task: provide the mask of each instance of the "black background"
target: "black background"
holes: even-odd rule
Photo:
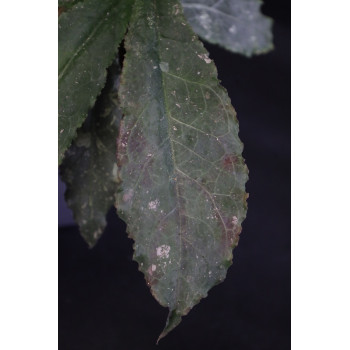
[[[168,311],[159,305],[152,296],[136,263],[132,261],[132,240],[128,239],[125,232],[125,225],[111,210],[108,216],[108,226],[96,247],[90,251],[80,235],[77,227],[60,227],[58,237],[59,265],[59,350],[142,350],[154,349],[229,350],[279,350],[290,349],[290,23],[290,2],[280,0],[266,1],[262,11],[274,19],[274,52],[249,59],[230,53],[213,45],[205,44],[217,66],[222,85],[227,89],[237,113],[240,124],[240,137],[245,145],[244,154],[250,173],[246,191],[250,192],[248,215],[243,224],[243,230],[238,247],[234,251],[234,260],[223,283],[213,288],[206,297],[185,317],[180,325],[156,346],[155,342],[164,326]]]

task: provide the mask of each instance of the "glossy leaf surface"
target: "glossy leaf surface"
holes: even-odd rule
[[[78,4],[69,11],[59,15],[58,45],[59,49],[58,70],[58,86],[59,112],[58,121],[59,163],[63,160],[64,153],[71,143],[76,134],[76,130],[80,127],[87,116],[88,111],[92,106],[104,86],[106,78],[106,70],[116,56],[118,47],[124,36],[129,18],[133,0],[87,0]]]
[[[182,3],[186,17],[196,33],[204,39],[211,43],[218,44],[231,51],[249,56],[269,51],[273,48],[272,37],[272,20],[261,14],[260,9],[262,2],[259,0],[182,0]]]
[[[169,308],[169,315],[166,326],[160,337],[164,336],[176,326],[184,315],[205,296],[212,287],[224,279],[232,260],[232,249],[237,245],[242,223],[246,215],[246,195],[247,168],[241,155],[243,146],[238,136],[238,121],[226,91],[219,85],[216,68],[205,49],[186,21],[179,2],[175,0],[136,0],[125,45],[126,51],[119,95],[124,116],[118,141],[118,161],[121,191],[117,196],[118,213],[127,224],[127,231],[134,240],[134,258],[139,264],[139,268],[144,274],[153,294],[160,304]]]
[[[62,178],[68,187],[65,195],[67,203],[72,210],[76,221],[80,228],[80,232],[89,245],[93,246],[102,233],[106,223],[106,213],[114,203],[117,184],[116,143],[121,117],[121,113],[117,105],[117,89],[119,82],[119,66],[115,63],[110,68],[107,83],[87,119],[77,133],[77,137],[67,151],[60,168]]]

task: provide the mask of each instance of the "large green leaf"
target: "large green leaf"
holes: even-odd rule
[[[273,48],[271,27],[272,23],[271,19],[265,16],[260,13],[261,0],[182,0],[182,3],[186,17],[196,33],[209,42],[220,45],[233,52],[241,53],[249,56],[269,51]]]
[[[106,85],[82,127],[77,131],[77,137],[67,151],[60,168],[62,178],[68,187],[65,195],[68,206],[72,209],[74,217],[80,228],[80,232],[90,246],[93,246],[102,233],[106,223],[106,214],[110,207],[114,204],[117,187],[116,141],[118,136],[121,113],[117,105],[117,88],[119,80],[119,67],[117,62],[110,67]]]
[[[117,195],[118,214],[127,222],[127,231],[134,240],[134,258],[139,264],[139,268],[144,274],[153,294],[160,304],[170,309],[167,324],[160,338],[172,330],[198,301],[207,295],[209,289],[224,279],[232,260],[232,248],[237,245],[242,222],[246,214],[246,201],[245,184],[247,180],[247,168],[241,155],[243,146],[238,136],[238,121],[226,91],[219,85],[216,68],[204,47],[185,20],[180,3],[176,0],[136,0],[126,41],[126,54],[119,93],[124,116],[118,141],[118,161],[122,192]]]
[[[60,163],[66,150],[69,146],[76,133],[76,129],[81,126],[87,115],[88,109],[92,107],[98,95],[104,86],[106,77],[106,69],[112,62],[116,55],[118,47],[123,38],[128,22],[131,10],[132,0],[87,0],[74,6],[68,13],[62,13],[59,18],[58,43],[59,50],[58,69],[58,93],[59,103],[58,136],[59,145],[58,150]]]

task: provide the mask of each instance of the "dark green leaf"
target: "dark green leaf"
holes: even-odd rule
[[[118,161],[122,192],[117,195],[118,212],[128,225],[127,231],[134,240],[134,257],[145,276],[153,294],[160,304],[170,308],[167,324],[160,338],[164,336],[178,324],[183,316],[205,296],[210,288],[224,279],[232,258],[232,248],[237,245],[242,222],[246,214],[246,201],[245,184],[247,180],[247,168],[241,155],[243,146],[238,137],[238,120],[226,92],[219,84],[216,69],[207,52],[184,18],[180,3],[176,0],[136,0],[126,41],[126,53],[119,94],[124,114],[118,144]]]
[[[233,52],[241,53],[249,56],[256,54],[267,52],[273,48],[272,39],[272,20],[260,13],[261,0],[182,0],[182,3],[186,17],[196,33],[206,40],[211,43],[218,44]]]
[[[59,48],[58,71],[59,116],[58,120],[59,160],[60,164],[66,150],[69,146],[76,133],[76,129],[81,126],[87,115],[88,109],[92,107],[106,80],[106,69],[112,62],[116,55],[118,47],[123,38],[129,19],[132,4],[131,0],[86,0],[76,5],[71,11],[61,14],[59,18],[59,32],[58,42]]]
[[[117,85],[119,81],[119,66],[115,63],[110,69],[107,84],[82,127],[78,130],[77,137],[67,151],[64,159],[60,168],[62,178],[67,185],[66,198],[67,203],[72,210],[76,221],[79,225],[81,234],[91,247],[101,234],[106,224],[105,216],[110,207],[114,204],[117,185],[116,143],[121,117],[121,113],[117,105]]]
[[[71,8],[76,4],[84,0],[59,0],[58,3],[58,7],[62,7],[66,10],[70,9]]]

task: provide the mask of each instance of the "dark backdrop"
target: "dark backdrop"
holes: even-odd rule
[[[185,317],[180,325],[156,346],[155,342],[165,323],[167,311],[154,300],[136,263],[132,261],[132,241],[126,236],[124,223],[118,219],[112,209],[108,216],[108,226],[96,247],[89,251],[75,226],[67,226],[71,221],[61,196],[59,206],[59,233],[58,238],[59,260],[59,350],[146,350],[150,349],[233,350],[281,350],[290,349],[290,2],[280,0],[266,1],[263,9],[264,13],[274,18],[274,40],[275,50],[269,54],[248,59],[211,45],[206,45],[217,66],[221,82],[227,89],[237,113],[240,124],[240,136],[245,145],[244,156],[250,171],[250,178],[246,189],[250,193],[248,215],[243,224],[243,230],[238,247],[234,250],[234,261],[228,272],[226,280],[211,290],[208,297],[204,299]],[[63,187],[60,183],[61,195]]]

